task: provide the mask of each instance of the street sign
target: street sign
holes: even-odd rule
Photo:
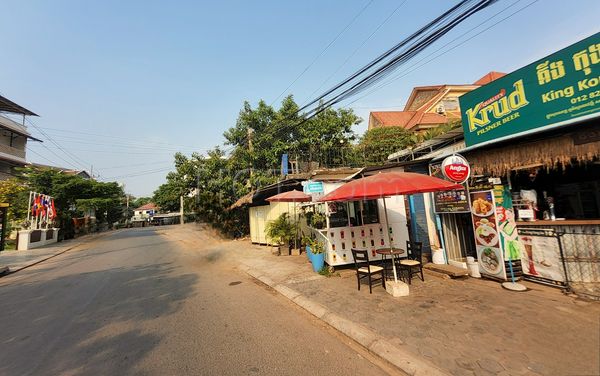
[[[323,193],[324,191],[322,182],[312,182],[308,181],[310,182],[306,182],[306,184],[303,184],[303,192],[306,194],[319,193]]]

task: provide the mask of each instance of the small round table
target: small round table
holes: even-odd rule
[[[387,256],[391,256],[392,266],[393,269],[394,267],[394,256],[400,257],[402,255],[406,254],[406,251],[402,249],[396,248],[381,248],[374,251],[378,254],[382,255],[382,264],[384,271],[384,278],[388,279],[387,278],[387,273],[385,265],[386,258]]]

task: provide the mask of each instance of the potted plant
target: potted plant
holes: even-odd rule
[[[310,236],[306,236],[306,235],[302,237],[302,244],[304,247],[308,260],[311,261],[312,259],[312,253],[311,249],[313,241],[313,238]]]
[[[325,216],[322,213],[316,212],[311,216],[311,226],[314,228],[319,229],[323,229],[325,226],[326,220]]]
[[[313,267],[314,272],[318,272],[323,269],[324,265],[324,245],[321,241],[313,240],[311,247],[312,256],[311,260]]]
[[[272,241],[272,245],[278,248],[279,255],[289,255],[290,249],[290,240],[293,239],[294,233],[294,226],[288,219],[288,213],[283,213],[276,219],[267,223],[265,230],[266,236]]]

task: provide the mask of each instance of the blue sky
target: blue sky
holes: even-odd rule
[[[262,98],[271,103],[305,69],[364,7],[363,12],[290,89],[299,103],[305,102],[318,87],[325,90],[457,2],[436,0],[361,0],[331,1],[313,0],[291,1],[61,1],[14,1],[4,4],[0,24],[3,46],[0,62],[0,93],[39,114],[28,126],[31,133],[45,140],[43,145],[31,141],[27,158],[33,162],[91,169],[105,179],[125,182],[127,191],[137,196],[150,195],[164,180],[176,149],[189,154],[193,151],[203,152],[223,142],[222,133],[234,124],[244,99],[254,104]],[[400,110],[415,85],[471,83],[490,70],[510,72],[600,30],[600,2],[595,0],[503,0],[469,19],[417,57],[415,62],[432,53],[434,57],[460,43],[464,43],[424,65],[420,64],[405,76],[363,98],[356,97],[347,101],[365,121],[354,131],[364,133],[369,110]],[[341,65],[380,24],[379,30],[342,67]],[[496,25],[491,25],[533,2],[530,6]],[[51,137],[66,153],[50,141],[41,132]],[[330,81],[325,82],[338,68],[338,72]],[[398,71],[410,70],[411,63]]]

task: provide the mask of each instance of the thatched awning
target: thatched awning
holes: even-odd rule
[[[252,191],[238,199],[235,203],[228,207],[228,211],[242,206],[245,205],[251,204],[252,202],[253,195],[255,194],[255,191]]]
[[[591,127],[587,129],[540,140],[526,141],[518,141],[497,148],[487,147],[469,152],[465,154],[471,165],[474,174],[499,177],[504,176],[512,170],[533,167],[552,169],[562,166],[591,162],[600,158],[600,140],[579,144],[574,141],[581,132],[589,131]]]
[[[299,179],[288,179],[283,181],[266,186],[250,192],[247,194],[239,198],[235,203],[230,206],[227,210],[231,210],[246,205],[254,206],[261,205],[269,205],[269,202],[265,201],[267,197],[270,197],[280,193],[297,189],[301,190],[302,187]]]

